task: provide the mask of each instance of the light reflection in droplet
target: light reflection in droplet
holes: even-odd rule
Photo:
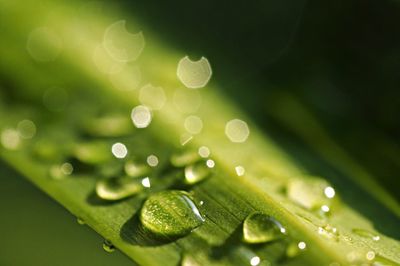
[[[17,129],[21,138],[26,139],[30,139],[34,137],[36,133],[36,125],[30,120],[23,120],[19,122],[17,126]]]
[[[333,198],[335,195],[335,190],[331,187],[329,186],[324,189],[324,193],[327,198]]]
[[[187,114],[194,113],[200,108],[202,101],[202,100],[201,96],[199,92],[195,90],[188,90],[183,88],[179,88],[175,90],[173,97],[173,103],[176,109],[181,112]]]
[[[250,264],[251,266],[255,266],[259,265],[261,261],[260,258],[261,257],[255,256],[250,259]]]
[[[113,144],[111,150],[113,155],[117,158],[121,159],[126,157],[128,152],[128,151],[125,145],[119,142],[118,142],[114,144]]]
[[[154,167],[158,165],[159,161],[157,156],[153,155],[149,155],[147,158],[147,162],[149,166]]]
[[[368,251],[366,255],[366,259],[371,261],[372,260],[375,258],[375,252],[371,251]]]
[[[241,143],[246,141],[250,133],[247,123],[241,120],[237,119],[234,119],[227,122],[225,128],[225,133],[229,140],[235,143]]]
[[[73,171],[73,167],[72,164],[71,164],[67,162],[65,163],[63,163],[60,167],[60,171],[61,169],[62,174],[67,175],[71,175]]]
[[[151,122],[152,118],[152,116],[151,112],[149,108],[143,105],[139,105],[132,109],[131,116],[133,123],[137,128],[144,128],[148,127]]]
[[[322,205],[321,208],[322,211],[326,213],[330,211],[330,210],[329,206],[325,205]]]
[[[149,188],[151,187],[151,185],[149,177],[144,177],[146,178],[143,178],[141,182],[144,187]]]
[[[215,164],[215,161],[211,159],[208,159],[206,162],[207,167],[212,168],[214,168]]]
[[[126,20],[120,20],[107,27],[104,36],[103,43],[104,47],[111,57],[118,61],[126,62],[135,60],[139,57],[143,50],[145,46],[145,40],[143,35],[141,31],[137,33],[133,34],[126,30]]]
[[[19,133],[17,130],[9,128],[10,129],[4,129],[1,134],[1,144],[2,144],[4,148],[11,150],[16,150],[20,147],[21,143],[21,141]]]
[[[199,134],[201,131],[203,127],[203,123],[201,119],[197,116],[191,115],[186,118],[184,122],[184,126],[187,131],[192,134]]]
[[[150,84],[147,84],[140,89],[139,99],[142,104],[154,110],[161,110],[164,105],[166,101],[166,96],[162,87],[157,87]]]
[[[306,243],[302,241],[298,243],[298,248],[302,250],[304,250],[306,247]]]
[[[60,53],[62,49],[62,41],[59,37],[56,32],[51,29],[47,27],[40,27],[33,30],[29,35],[26,47],[30,55],[36,60],[40,62],[46,62],[53,61],[57,58]]]
[[[239,165],[240,166],[236,166],[235,169],[237,175],[239,176],[243,176],[245,173],[245,169],[244,167]]]
[[[199,153],[200,157],[204,158],[208,158],[210,156],[210,152],[209,148],[205,146],[201,146],[198,150],[198,155]]]
[[[197,61],[190,60],[188,56],[186,56],[180,60],[178,64],[177,71],[177,75],[179,79],[187,88],[196,89],[206,86],[209,81],[211,77],[212,73],[211,67],[208,60],[204,57]]]

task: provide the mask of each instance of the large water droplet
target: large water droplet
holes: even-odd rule
[[[265,214],[258,212],[256,212],[249,215],[245,220],[243,224],[243,238],[245,242],[250,243],[263,243],[272,241],[282,237],[286,233],[286,229],[274,218]]]
[[[108,240],[104,240],[102,247],[104,248],[102,249],[108,253],[111,253],[115,251],[115,246]]]
[[[123,199],[137,194],[143,190],[143,187],[140,179],[129,177],[118,177],[114,178],[108,178],[100,180],[96,183],[96,193],[98,197],[104,200],[114,201]]]
[[[204,219],[201,215],[198,209],[187,192],[173,190],[171,191],[163,191],[150,196],[146,201],[141,209],[140,218],[141,222],[145,229],[146,229],[152,233],[163,237],[170,238],[181,237],[189,233],[204,222]]]
[[[228,138],[231,142],[237,143],[241,143],[246,141],[249,136],[250,132],[247,123],[241,120],[237,119],[233,119],[233,120],[228,121],[225,126],[225,133]]]
[[[211,67],[207,59],[204,57],[197,61],[191,61],[187,55],[179,61],[177,71],[177,75],[179,79],[186,87],[194,89],[201,88],[205,86],[209,81],[211,77],[212,73]]]
[[[192,164],[186,166],[184,172],[185,178],[185,182],[189,184],[194,184],[199,182],[205,179],[211,175],[211,173],[210,166],[204,161],[199,161],[199,162]]]
[[[315,178],[305,178],[303,179],[294,179],[289,182],[287,188],[287,194],[290,199],[297,204],[307,209],[311,210],[315,210],[320,209],[328,212],[330,211],[329,207],[334,196],[334,192],[333,188],[329,186],[327,182],[321,179]],[[321,208],[324,204],[326,207]]]
[[[380,236],[370,231],[363,229],[356,228],[352,230],[353,234],[354,232],[355,234],[365,238],[368,238],[374,241],[378,241],[380,240]]]
[[[137,59],[144,49],[145,44],[144,35],[140,32],[133,34],[127,31],[125,27],[127,22],[124,20],[120,20],[110,25],[106,30],[104,36],[103,45],[104,47],[111,57],[118,61],[132,61]]]

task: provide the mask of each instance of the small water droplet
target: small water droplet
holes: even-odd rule
[[[118,142],[114,144],[113,144],[111,149],[112,153],[116,158],[121,159],[126,157],[128,153],[127,147],[122,143]]]
[[[108,161],[112,158],[112,156],[110,152],[110,148],[108,143],[100,141],[92,141],[90,142],[80,143],[76,144],[73,150],[73,154],[75,158],[76,158],[81,162],[88,164],[92,164],[93,165],[106,163]]]
[[[198,150],[198,153],[200,157],[204,158],[208,158],[210,156],[210,152],[209,148],[205,146],[201,146]]]
[[[82,218],[78,217],[77,218],[77,223],[80,225],[85,225],[86,223]]]
[[[289,258],[293,258],[297,256],[303,251],[306,249],[306,244],[304,241],[296,242],[295,243],[294,241],[289,243],[286,249],[286,256]]]
[[[3,146],[5,148],[9,150],[17,150],[21,145],[21,139],[18,131],[14,129],[8,128],[10,129],[4,129],[1,134],[1,143]]]
[[[339,238],[339,233],[336,227],[330,226],[332,225],[327,224],[327,225],[320,227],[318,227],[318,233],[323,236],[327,238],[332,239],[337,241]]]
[[[196,152],[192,151],[184,151],[172,155],[170,159],[171,164],[176,167],[183,167],[187,165],[192,164],[196,162],[200,159],[198,154]]]
[[[145,128],[149,126],[152,120],[152,116],[151,112],[149,108],[143,105],[139,105],[132,109],[131,116],[132,121],[136,128]]]
[[[49,172],[50,176],[54,179],[62,179],[72,174],[73,170],[73,165],[67,162],[60,165],[54,165],[50,167]]]
[[[208,159],[206,162],[206,166],[209,168],[214,168],[215,166],[215,161],[211,159]]]
[[[284,228],[277,220],[272,217],[265,214],[259,212],[255,212],[247,216],[243,224],[243,239],[245,242],[254,244],[257,243],[263,243],[272,241],[282,237],[286,232]]]
[[[190,60],[188,56],[186,56],[180,60],[178,64],[177,70],[177,74],[178,78],[187,88],[196,89],[204,87],[209,81],[211,77],[212,73],[211,67],[208,60],[204,57],[197,61]]]
[[[144,177],[146,178],[143,178],[141,182],[142,186],[146,188],[150,188],[151,187],[151,183],[149,177]]]
[[[127,161],[124,166],[124,170],[127,175],[131,177],[136,177],[143,176],[149,173],[150,172],[150,168],[146,165],[145,164],[141,164],[131,161]]]
[[[207,178],[211,175],[211,172],[208,165],[203,161],[201,161],[196,163],[186,166],[184,172],[185,178],[185,182],[189,184],[194,184],[199,182]]]
[[[245,169],[244,167],[239,165],[240,166],[236,166],[235,169],[237,175],[239,176],[243,176],[245,173]]]
[[[374,241],[378,241],[380,240],[380,236],[374,233],[364,229],[363,229],[356,228],[352,230],[353,234],[354,232],[355,234],[365,238],[368,238]]]
[[[21,138],[26,139],[30,139],[34,137],[36,133],[36,125],[30,120],[23,120],[19,122],[17,126],[17,129]]]
[[[129,119],[129,118],[124,115],[116,114],[112,114],[106,116],[95,118],[85,121],[83,126],[85,131],[92,136],[99,137],[118,137],[127,135],[131,133],[133,128],[132,129],[132,124]]]
[[[112,178],[107,178],[97,181],[96,186],[96,193],[98,197],[104,200],[113,201],[120,200],[137,194],[143,190],[141,182],[142,181],[135,178],[127,177],[114,177]]]
[[[145,202],[140,213],[140,220],[145,229],[161,237],[165,237],[169,238],[180,237],[186,235],[199,226],[204,222],[204,219],[188,193],[181,191],[172,190],[170,191],[164,191],[151,195]]]
[[[250,264],[251,266],[255,266],[259,265],[261,261],[260,257],[256,256],[252,257],[250,260]]]
[[[375,252],[371,251],[368,251],[366,254],[366,259],[370,261],[374,259],[375,257]]]
[[[115,251],[115,246],[108,240],[104,240],[102,247],[103,247],[104,251],[108,252],[106,253],[111,253]]]
[[[147,162],[149,166],[154,167],[156,167],[158,165],[159,161],[157,156],[153,155],[149,155],[147,158]]]
[[[104,47],[111,57],[113,57],[115,60],[124,62],[136,60],[142,52],[145,46],[145,40],[143,35],[141,31],[137,33],[133,34],[126,30],[126,20],[120,20],[107,27],[104,35],[103,44]]]
[[[335,195],[335,190],[331,187],[329,186],[324,189],[324,193],[327,198],[333,198]]]
[[[225,134],[231,142],[238,143],[242,143],[246,141],[249,136],[250,132],[247,123],[241,120],[237,119],[233,119],[233,120],[228,121],[225,126]]]

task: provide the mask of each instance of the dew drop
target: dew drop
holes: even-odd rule
[[[374,241],[378,241],[380,240],[380,236],[374,233],[364,229],[362,229],[356,228],[352,230],[352,232],[359,236],[366,238],[368,238]]]
[[[368,251],[366,254],[366,259],[370,261],[374,259],[375,257],[375,252],[371,251]]]
[[[84,225],[87,223],[81,218],[77,217],[77,223],[80,225]]]
[[[170,191],[164,191],[151,195],[145,202],[140,213],[140,219],[143,226],[148,231],[161,237],[173,238],[185,236],[204,222],[204,219],[188,193],[181,191],[172,190]]]
[[[331,199],[332,198],[335,196],[335,190],[331,187],[329,186],[324,189],[324,193],[326,197]]]
[[[143,190],[142,186],[141,181],[135,178],[127,177],[115,177],[111,178],[107,178],[97,181],[96,186],[96,193],[98,197],[104,200],[110,201],[114,201],[123,199],[137,194]]]
[[[57,58],[61,51],[62,47],[62,41],[59,37],[56,32],[51,29],[47,27],[40,27],[33,30],[29,35],[26,47],[30,55],[37,61],[42,62],[46,62],[53,61]]]
[[[180,60],[178,64],[177,70],[177,74],[178,78],[187,88],[196,89],[206,86],[209,81],[211,77],[212,73],[211,67],[208,60],[204,57],[197,61],[190,60],[188,56],[186,56]]]
[[[303,241],[299,241],[301,242],[290,242],[287,247],[286,250],[286,256],[289,258],[293,258],[297,256],[303,251],[304,251],[306,247],[306,243]]]
[[[162,87],[157,87],[150,84],[146,85],[140,89],[139,98],[140,102],[144,105],[154,110],[161,110],[164,105],[166,101],[166,96]]]
[[[299,245],[297,245],[300,250],[302,250],[306,249],[307,246],[305,242],[302,241],[297,244]]]
[[[318,227],[318,234],[319,234],[329,239],[332,239],[337,241],[339,238],[339,233],[336,227],[332,227],[331,225],[327,224],[328,225]]]
[[[259,265],[261,261],[260,257],[256,256],[252,257],[250,260],[250,264],[251,266],[255,266]]]
[[[103,42],[104,47],[111,57],[118,61],[124,61],[122,62],[132,61],[136,60],[142,52],[145,46],[145,40],[141,31],[135,34],[129,33],[126,29],[126,20],[120,20],[108,26],[105,32]]]
[[[36,125],[30,120],[23,120],[19,122],[17,126],[17,129],[21,138],[24,139],[30,139],[34,137],[36,133]]]
[[[242,166],[236,166],[235,169],[237,175],[239,176],[243,176],[245,173],[245,168]]]
[[[73,155],[80,161],[84,163],[93,165],[105,163],[110,160],[112,156],[110,152],[110,148],[108,143],[100,141],[93,141],[89,142],[83,143],[76,144],[76,145],[73,150]]]
[[[154,155],[149,155],[147,158],[147,164],[152,167],[156,167],[158,165],[159,161],[158,157]]]
[[[198,150],[198,153],[200,157],[204,158],[208,158],[210,156],[210,152],[209,148],[205,146],[201,146]]]
[[[201,131],[203,127],[203,123],[201,119],[197,116],[191,115],[186,118],[184,122],[184,126],[187,131],[188,132],[192,134],[199,134]]]
[[[146,188],[150,188],[151,187],[151,183],[149,177],[144,177],[146,178],[143,178],[141,182],[142,186]]]
[[[50,167],[49,171],[50,177],[57,180],[62,179],[72,174],[73,170],[73,168],[72,164],[66,162],[60,165],[54,165]]]
[[[111,149],[112,153],[116,158],[121,159],[126,157],[128,153],[127,147],[122,143],[118,142],[114,144],[113,144]]]
[[[129,119],[130,118],[123,115],[117,114],[108,115],[103,117],[96,118],[86,121],[85,120],[84,130],[92,136],[99,137],[118,137],[127,135],[132,132],[132,124]]]
[[[127,175],[131,177],[136,177],[143,176],[149,173],[150,172],[150,168],[147,165],[143,164],[136,163],[132,161],[127,161],[124,166],[124,170],[126,174]]]
[[[106,240],[104,240],[102,247],[104,248],[102,249],[108,253],[111,253],[115,251],[115,247],[110,241]]]
[[[131,116],[131,118],[134,125],[138,128],[144,128],[148,127],[151,122],[152,118],[152,116],[151,112],[149,108],[143,105],[140,105],[132,109]]]
[[[215,166],[215,161],[211,159],[208,159],[206,162],[206,166],[209,168],[214,168]]]
[[[225,126],[225,134],[231,142],[238,143],[242,143],[246,141],[249,136],[250,132],[247,123],[241,120],[237,119],[233,119],[233,120],[228,121]]]
[[[199,182],[209,177],[211,174],[210,168],[207,162],[201,161],[198,162],[193,164],[191,164],[186,166],[184,170],[185,180],[186,183],[190,184],[194,184]]]
[[[285,228],[274,218],[265,214],[259,212],[255,212],[247,216],[243,224],[243,240],[248,243],[255,244],[269,242],[281,238],[286,232]]]
[[[4,129],[1,134],[1,143],[3,147],[9,150],[16,150],[22,145],[20,135],[18,131],[14,129],[8,128],[9,129]]]

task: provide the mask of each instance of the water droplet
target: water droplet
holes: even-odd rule
[[[364,229],[363,229],[356,228],[352,230],[353,234],[354,232],[355,234],[365,238],[368,238],[374,241],[378,241],[380,240],[380,236],[374,233]]]
[[[225,133],[228,138],[231,142],[238,143],[242,143],[246,141],[249,136],[250,132],[247,123],[241,120],[237,119],[233,119],[233,120],[228,121],[225,126]]]
[[[131,116],[133,123],[137,128],[144,128],[148,127],[151,122],[152,118],[152,116],[151,112],[149,108],[143,105],[140,105],[132,109]]]
[[[143,164],[139,164],[132,161],[129,161],[125,163],[124,168],[126,174],[131,177],[136,177],[143,176],[149,173],[150,172],[150,168],[147,165]]]
[[[68,103],[68,94],[66,90],[62,88],[58,87],[53,87],[46,90],[46,91],[43,96],[43,103],[45,107],[49,110],[53,112],[59,112],[63,111],[66,107]]]
[[[77,223],[80,225],[85,225],[86,224],[84,220],[81,218],[77,217]]]
[[[259,212],[255,212],[247,216],[243,224],[243,240],[248,243],[252,243],[252,244],[269,242],[277,239],[282,237],[286,232],[285,228],[274,218],[265,214]]]
[[[201,146],[198,150],[198,153],[200,157],[204,158],[208,158],[210,156],[210,152],[209,148],[205,146]]]
[[[146,178],[143,178],[141,182],[142,186],[146,188],[150,188],[151,187],[151,183],[149,177],[144,177]]]
[[[96,193],[98,197],[104,200],[114,201],[123,199],[137,194],[143,190],[142,186],[141,181],[135,178],[127,177],[114,177],[112,178],[107,178],[99,180],[96,184]]]
[[[108,240],[104,240],[103,245],[104,252],[105,250],[107,253],[111,253],[115,251],[115,246],[109,241]]]
[[[202,100],[201,96],[199,92],[195,90],[189,90],[182,88],[180,88],[175,90],[173,97],[173,103],[177,110],[183,113],[190,114],[190,113],[194,113],[200,108],[202,101]]]
[[[2,144],[4,148],[11,150],[16,150],[20,147],[22,143],[21,142],[20,136],[18,131],[14,129],[8,128],[9,129],[4,129],[1,134],[1,144]]]
[[[185,178],[185,182],[189,184],[194,184],[199,182],[205,179],[211,175],[211,172],[208,165],[203,161],[202,161],[192,164],[186,166],[184,172]]]
[[[298,243],[298,247],[301,251],[302,250],[306,249],[307,246],[305,242],[302,241]]]
[[[21,138],[26,139],[30,139],[34,137],[36,133],[36,125],[30,120],[23,120],[19,122],[17,126],[17,129]]]
[[[184,122],[184,126],[187,131],[188,132],[192,134],[199,134],[201,131],[203,127],[203,123],[201,119],[197,116],[191,115],[186,118]]]
[[[261,261],[260,257],[256,256],[252,257],[250,260],[250,264],[251,266],[255,266],[259,265]]]
[[[36,60],[40,62],[46,62],[53,61],[57,58],[60,53],[62,49],[62,41],[59,37],[56,32],[51,29],[47,27],[40,27],[33,30],[29,35],[26,48],[30,55]]]
[[[327,198],[333,198],[335,195],[335,190],[331,187],[329,186],[324,189],[324,194],[325,194]]]
[[[171,157],[170,161],[173,166],[178,167],[183,167],[187,165],[192,164],[196,162],[200,159],[197,153],[192,151],[182,151],[184,152],[177,153],[171,156]]]
[[[215,161],[211,159],[208,159],[206,162],[206,166],[209,168],[214,168],[215,166]]]
[[[110,152],[110,148],[108,143],[100,141],[91,141],[93,142],[80,143],[75,145],[73,152],[74,156],[80,161],[87,164],[100,164],[105,163],[110,160],[112,156]]]
[[[124,115],[117,114],[108,115],[103,117],[91,119],[92,120],[85,121],[84,130],[89,134],[93,136],[100,137],[118,137],[127,135],[131,133],[133,128],[132,129],[132,124],[128,117]]]
[[[149,155],[147,158],[147,162],[149,166],[154,167],[156,167],[158,165],[159,161],[157,156],[153,155]]]
[[[117,158],[121,159],[126,157],[128,153],[128,151],[126,147],[123,143],[118,142],[114,144],[113,143],[111,150],[113,155]]]
[[[201,59],[197,61],[190,60],[188,56],[186,56],[180,60],[178,64],[177,71],[177,75],[180,81],[187,87],[192,89],[196,89],[204,87],[209,81],[211,77],[212,73],[211,67],[208,61],[205,57],[201,57]]]
[[[327,182],[321,179],[314,178],[294,179],[289,182],[287,188],[287,194],[290,199],[297,204],[307,209],[312,210],[320,209],[322,205],[330,206],[332,199],[327,197],[324,193],[325,188],[329,187]]]
[[[161,110],[164,105],[166,101],[166,96],[162,87],[157,87],[150,84],[147,84],[140,89],[139,99],[142,104],[154,110]]]
[[[299,255],[300,253],[300,252],[304,251],[306,247],[306,243],[303,241],[299,242],[290,242],[287,247],[286,250],[286,256],[289,258],[293,258]]]
[[[72,174],[73,170],[73,165],[67,162],[60,165],[54,165],[50,167],[49,172],[50,176],[54,179],[62,179]]]
[[[339,233],[336,227],[332,227],[331,225],[327,224],[328,225],[318,227],[318,233],[323,236],[329,239],[332,239],[337,241],[339,238]]]
[[[375,252],[371,251],[368,251],[366,254],[366,259],[370,261],[374,259],[375,257]]]
[[[242,166],[236,166],[235,169],[237,175],[239,176],[243,176],[245,173],[245,168]]]
[[[139,32],[135,34],[129,33],[126,29],[126,20],[120,20],[108,26],[105,32],[103,42],[104,47],[111,57],[118,61],[124,61],[122,62],[132,61],[136,60],[142,52],[145,46],[145,41],[142,32]]]
[[[172,238],[185,236],[204,222],[204,219],[201,215],[198,209],[187,192],[173,190],[171,191],[164,191],[151,195],[145,202],[141,210],[140,217],[141,222],[145,229],[162,237]]]

